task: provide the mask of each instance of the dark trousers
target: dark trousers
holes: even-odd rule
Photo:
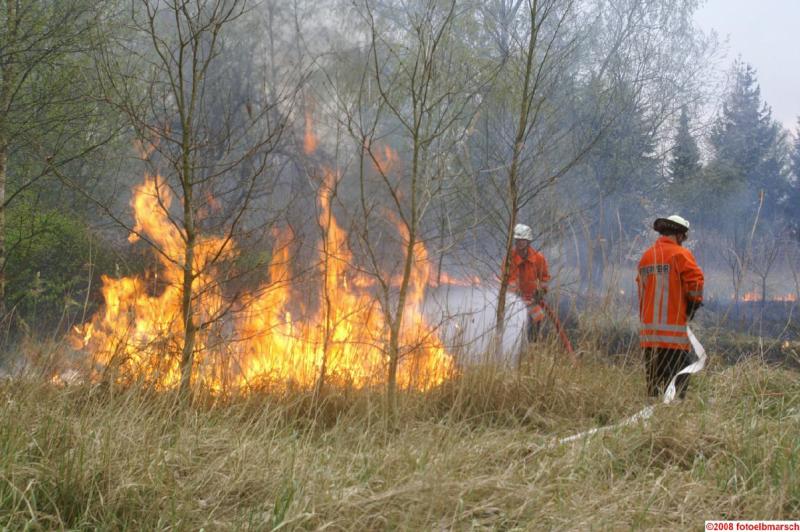
[[[644,352],[646,371],[648,396],[659,397],[663,394],[674,376],[681,370],[693,362],[693,357],[690,351],[678,349],[660,348],[645,348]],[[685,397],[689,381],[689,374],[679,376],[676,380],[676,396],[682,399]]]
[[[537,322],[535,322],[529,314],[527,317],[526,334],[528,342],[531,343],[536,342],[540,340],[542,336],[542,328],[544,320]]]

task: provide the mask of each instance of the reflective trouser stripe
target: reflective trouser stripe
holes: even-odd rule
[[[681,332],[686,333],[687,325],[676,325],[657,323],[645,323],[640,325],[640,331],[660,331],[677,332]]]
[[[682,345],[690,345],[689,337],[675,336],[651,335],[640,335],[640,342],[659,342]]]
[[[701,290],[695,290],[691,291],[688,291],[687,294],[690,297],[702,297],[703,293],[703,291]]]

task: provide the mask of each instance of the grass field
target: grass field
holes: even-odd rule
[[[643,370],[634,363],[613,366],[589,356],[577,369],[547,354],[537,354],[517,375],[475,369],[427,394],[403,394],[395,426],[386,428],[380,391],[335,391],[314,406],[309,396],[299,392],[276,395],[259,394],[222,401],[208,398],[191,407],[175,405],[174,396],[95,385],[54,386],[33,378],[9,380],[0,386],[0,525],[12,529],[295,529],[370,530],[661,528],[699,529],[705,519],[787,519],[800,517],[800,380],[795,372],[769,368],[756,360],[730,367],[715,364],[693,381],[687,401],[659,408],[648,422],[610,431],[586,440],[559,446],[555,440],[586,428],[613,423],[639,410],[645,404]]]

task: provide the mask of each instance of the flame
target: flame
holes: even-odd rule
[[[142,160],[145,160],[149,158],[155,150],[159,142],[148,139],[147,140],[141,139],[135,139],[134,142],[134,148],[137,153]]]
[[[185,330],[181,301],[184,264],[185,237],[168,215],[172,197],[159,176],[146,175],[143,183],[134,188],[132,203],[135,219],[134,231],[131,236],[145,235],[158,251],[158,257],[164,272],[163,279],[166,285],[160,294],[150,294],[143,278],[133,277],[114,278],[102,276],[104,307],[89,323],[76,329],[77,342],[89,349],[98,368],[95,378],[112,367],[121,380],[146,382],[160,387],[172,387],[180,381],[180,341]],[[216,254],[225,259],[233,256],[233,248],[225,239],[204,236],[197,243],[191,269],[194,279],[192,285],[193,307],[197,309],[196,321],[202,326],[213,322],[227,308],[211,260]],[[193,377],[204,382],[215,381],[218,368],[201,359],[192,367]],[[203,352],[211,343],[211,328],[201,329],[197,336],[195,352]]]
[[[770,297],[767,301],[782,302],[797,302],[797,294],[793,293],[787,293],[787,294]],[[742,301],[749,302],[757,302],[763,300],[760,294],[754,291],[746,292],[742,297]]]
[[[318,138],[314,130],[313,117],[310,109],[305,112],[305,121],[304,144],[304,151],[308,156],[316,151],[318,143]]]
[[[285,266],[289,261],[286,233],[276,240],[276,253],[270,270],[273,288],[250,302],[245,320],[244,336],[253,338],[243,369],[244,383],[253,383],[265,378],[270,381],[291,381],[305,387],[313,385],[322,377],[327,381],[361,387],[385,382],[387,362],[384,346],[387,328],[384,315],[375,298],[362,288],[374,286],[373,280],[364,274],[353,273],[352,256],[347,246],[347,235],[332,215],[331,200],[338,177],[334,172],[327,170],[319,195],[320,214],[318,221],[324,232],[318,251],[321,283],[318,310],[307,323],[293,323],[290,318],[280,319],[281,315],[291,315],[284,309],[294,299],[290,286],[279,281],[288,278],[289,273]],[[422,291],[427,278],[427,262],[422,262],[412,270],[408,299],[404,309],[401,342],[406,348],[400,360],[398,382],[401,386],[424,389],[442,382],[452,368],[451,360],[421,315]]]
[[[232,258],[236,251],[232,243],[217,237],[204,237],[197,242],[191,269],[195,280],[192,286],[196,338],[192,373],[193,381],[215,392],[232,389],[246,390],[256,385],[298,386],[308,388],[321,382],[362,387],[386,383],[388,363],[386,344],[389,328],[385,313],[371,290],[375,279],[355,269],[346,234],[332,214],[331,201],[339,175],[327,169],[318,197],[322,237],[317,251],[319,280],[315,308],[305,308],[300,297],[307,292],[293,283],[290,252],[293,236],[289,230],[273,230],[274,246],[269,268],[270,282],[233,302],[224,292],[219,281],[221,275],[212,257]],[[110,370],[115,381],[148,383],[160,389],[175,387],[180,381],[180,363],[185,327],[182,305],[186,236],[169,215],[172,195],[159,176],[147,176],[142,184],[134,188],[131,204],[135,219],[133,238],[144,237],[158,249],[162,287],[158,291],[140,277],[102,278],[103,309],[88,322],[74,331],[72,342],[92,354],[95,378],[101,378]],[[413,245],[413,263],[402,317],[397,385],[405,388],[426,389],[443,382],[454,367],[434,328],[427,324],[422,313],[424,291],[430,277],[430,263],[423,243]],[[406,244],[409,235],[402,224],[397,226]],[[226,313],[237,304],[240,312]]]
[[[443,271],[439,276],[439,283],[444,284],[458,286],[477,286],[481,284],[481,280],[478,276],[474,275],[470,277],[457,277],[453,276],[448,273]]]
[[[374,157],[373,161],[376,168],[381,174],[386,175],[392,170],[394,166],[398,163],[399,159],[397,152],[386,144],[383,148],[383,153],[377,153],[372,157]]]

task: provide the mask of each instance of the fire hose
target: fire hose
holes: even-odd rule
[[[662,404],[669,404],[674,400],[676,393],[676,380],[678,376],[697,373],[703,369],[707,360],[705,349],[694,334],[691,328],[687,327],[687,334],[693,349],[698,358],[696,361],[679,371],[671,380],[664,394]],[[657,404],[647,406],[635,414],[615,424],[595,428],[585,431],[557,440],[556,445],[564,444],[617,428],[630,425],[651,418]]]
[[[536,323],[541,322],[545,317],[548,317],[556,330],[561,341],[566,351],[574,358],[574,351],[570,341],[558,317],[557,313],[553,311],[551,307],[543,300],[539,300],[536,304],[528,303],[528,311],[529,319]]]
[[[553,324],[562,342],[567,353],[574,357],[574,352],[570,341],[556,313],[543,300],[539,303]]]

